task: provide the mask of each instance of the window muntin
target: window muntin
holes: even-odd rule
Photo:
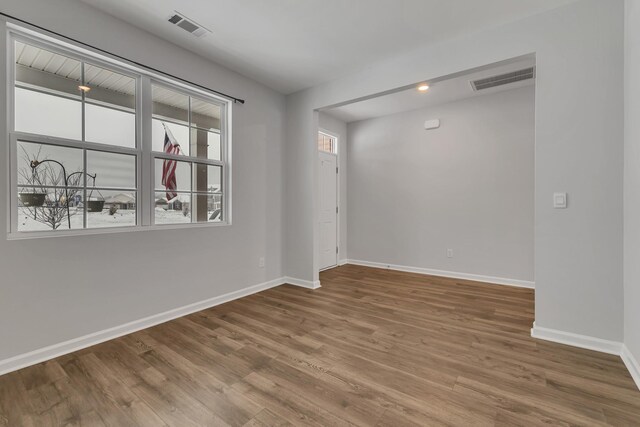
[[[11,233],[27,231],[76,230],[92,228],[209,222],[228,223],[226,196],[224,187],[228,173],[226,160],[228,139],[226,135],[229,102],[161,79],[153,82],[142,73],[135,74],[119,66],[49,43],[13,34],[15,60],[11,141],[13,159]],[[180,211],[181,217],[157,215],[157,201],[166,196],[167,188],[161,183],[156,186],[156,165],[174,157],[179,157],[176,170],[176,199],[189,209],[186,215]],[[53,219],[51,224],[31,219],[33,207],[21,200],[38,191],[45,207],[69,207],[71,215],[59,220]],[[62,164],[69,175],[66,187],[62,184],[62,172],[55,162],[43,162],[37,167],[39,171],[49,170],[49,179],[37,184],[14,171],[20,167],[31,174],[30,161],[55,160]],[[169,129],[179,143],[179,151],[170,155],[164,152],[164,129]],[[141,181],[151,178],[154,197],[140,195]],[[140,105],[152,105],[151,117],[140,117]],[[143,157],[151,155],[151,168],[142,170]],[[151,136],[142,124],[151,119]]]

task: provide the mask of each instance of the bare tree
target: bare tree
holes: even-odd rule
[[[39,159],[42,148],[41,146],[32,158],[24,147],[22,147],[23,153],[22,157],[23,163],[18,172],[26,185],[21,185],[21,193],[30,192],[34,193],[45,194],[45,203],[41,206],[22,206],[23,212],[26,211],[35,221],[45,224],[54,230],[58,229],[66,218],[72,216],[76,213],[69,210],[68,205],[80,190],[82,176],[82,172],[70,174],[67,178],[63,169],[58,164],[42,161],[50,159]],[[32,168],[32,163],[38,166]]]

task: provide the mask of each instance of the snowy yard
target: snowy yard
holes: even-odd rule
[[[87,212],[87,228],[100,228],[130,226],[136,225],[136,211],[132,209],[120,209],[113,215],[109,215],[109,211],[105,208],[100,212]],[[191,219],[190,215],[185,216],[181,210],[166,210],[160,207],[155,207],[155,224],[177,224],[190,223]],[[18,209],[18,227],[19,231],[41,231],[52,230],[49,226],[34,220],[27,209],[22,207]],[[83,223],[82,208],[71,208],[71,229],[79,229],[83,228]],[[68,229],[66,216],[58,230],[64,230]],[[208,212],[210,217],[212,212]]]

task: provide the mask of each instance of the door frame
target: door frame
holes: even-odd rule
[[[316,144],[318,162],[320,159],[320,154],[324,154],[331,155],[336,157],[336,165],[337,169],[336,178],[336,205],[337,209],[336,216],[336,245],[337,249],[336,256],[336,263],[335,265],[319,269],[319,271],[325,271],[340,266],[340,257],[342,249],[340,239],[340,225],[341,227],[340,214],[342,211],[340,189],[341,180],[340,179],[342,171],[340,165],[341,137],[336,133],[321,127],[318,127],[318,132],[336,139],[336,153],[329,153],[318,149]],[[320,244],[320,238],[317,243]]]

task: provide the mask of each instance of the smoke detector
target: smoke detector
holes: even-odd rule
[[[176,25],[186,31],[198,38],[202,37],[211,31],[182,14],[174,10],[174,13],[168,18],[168,22],[172,24]]]

